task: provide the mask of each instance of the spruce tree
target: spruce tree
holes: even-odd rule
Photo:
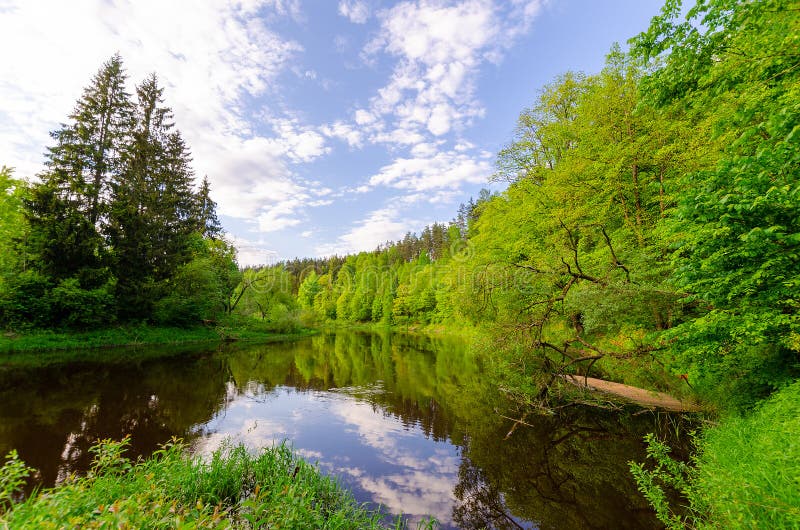
[[[41,270],[53,283],[70,278],[77,278],[82,288],[95,288],[108,280],[104,257],[105,249],[102,233],[108,208],[108,194],[109,184],[119,172],[121,156],[130,134],[132,106],[125,90],[125,76],[120,56],[115,55],[101,67],[69,116],[71,123],[63,124],[60,129],[50,134],[57,143],[48,149],[46,169],[40,176],[42,182],[33,186],[29,198],[25,204],[27,217],[31,227],[30,250]]]
[[[172,110],[164,104],[163,89],[159,87],[157,77],[153,74],[137,87],[138,100],[135,111],[135,126],[120,177],[113,184],[113,201],[109,231],[109,239],[113,247],[120,317],[125,318],[149,318],[153,304],[162,294],[167,282],[189,258],[188,240],[197,225],[196,210],[197,199],[192,190],[193,176],[189,151],[179,132],[174,129]]]
[[[199,191],[196,198],[196,210],[195,214],[197,221],[197,229],[205,237],[216,239],[220,237],[222,231],[220,222],[216,213],[216,204],[210,196],[210,186],[207,176],[204,177]]]

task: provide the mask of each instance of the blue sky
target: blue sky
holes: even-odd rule
[[[49,132],[65,120],[80,92],[105,59],[119,51],[126,65],[131,87],[155,70],[166,88],[166,102],[174,109],[177,125],[191,145],[197,176],[208,174],[224,227],[238,248],[241,264],[269,263],[281,259],[365,250],[436,221],[450,221],[459,205],[488,185],[496,152],[511,139],[517,115],[547,82],[567,70],[598,72],[613,41],[622,43],[646,27],[662,2],[646,0],[467,0],[463,1],[309,0],[233,0],[225,2],[138,0],[25,1],[0,0],[0,143],[0,163],[15,167],[18,176],[32,176],[41,169]]]

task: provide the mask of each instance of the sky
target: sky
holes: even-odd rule
[[[265,264],[296,257],[342,254],[371,249],[435,222],[447,222],[454,217],[459,204],[477,196],[481,188],[502,189],[490,182],[496,153],[512,139],[517,116],[555,76],[570,70],[592,73],[599,71],[613,42],[622,44],[647,26],[662,2],[649,0],[261,0],[0,0],[0,165],[14,167],[16,177],[31,177],[41,171],[51,132],[65,120],[94,73],[116,52],[122,56],[131,90],[152,71],[158,75],[178,127],[190,146],[198,179],[207,174],[224,229],[238,249],[240,265]]]

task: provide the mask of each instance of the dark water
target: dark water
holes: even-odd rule
[[[526,415],[525,425],[505,439],[513,423],[504,417],[519,417],[523,414],[488,385],[480,360],[466,353],[465,345],[457,341],[404,336],[342,332],[290,343],[228,348],[147,362],[59,366],[37,369],[0,369],[0,453],[16,448],[27,463],[40,470],[40,482],[49,485],[89,466],[88,447],[100,439],[132,435],[132,455],[148,454],[174,435],[186,438],[199,453],[214,450],[226,437],[257,448],[289,439],[296,451],[342,481],[360,501],[380,504],[393,513],[404,513],[414,521],[430,513],[446,528],[652,528],[658,526],[628,473],[627,461],[644,459],[642,437],[650,431],[666,432],[674,419],[650,413],[635,415],[569,408],[557,416]]]

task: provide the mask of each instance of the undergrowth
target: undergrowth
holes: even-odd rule
[[[697,440],[698,453],[690,463],[679,462],[671,457],[669,447],[652,435],[647,436],[649,465],[630,463],[631,469],[640,489],[655,509],[658,517],[670,530],[685,528],[703,529],[733,528],[774,529],[800,529],[800,382],[796,382],[764,402],[749,415],[726,417],[717,426],[706,429]],[[668,501],[670,490],[678,492],[686,503],[685,509],[676,507]]]
[[[72,476],[56,487],[39,491],[23,501],[18,498],[20,488],[31,471],[12,451],[0,471],[0,527],[23,528],[309,528],[363,529],[383,528],[384,513],[361,506],[331,478],[323,475],[315,467],[296,457],[290,449],[283,445],[252,454],[242,445],[225,445],[207,458],[186,456],[186,446],[175,438],[147,459],[134,462],[124,457],[129,439],[116,442],[106,440],[92,448],[95,463],[86,477]],[[393,524],[397,528],[403,528],[404,521],[398,517]]]

